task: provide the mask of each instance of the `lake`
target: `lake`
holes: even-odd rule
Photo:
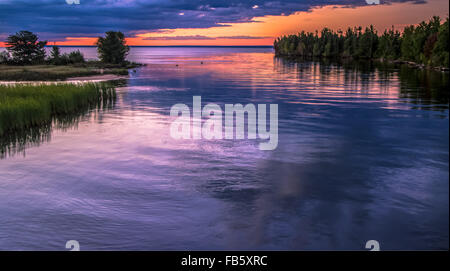
[[[378,240],[382,250],[449,249],[449,107],[448,74],[370,63],[299,62],[275,58],[272,48],[158,47],[132,47],[129,60],[149,64],[132,72],[129,79],[117,82],[118,98],[114,107],[102,111],[94,110],[66,127],[55,127],[39,140],[5,156],[0,161],[0,249],[25,250],[65,250],[66,240],[78,240],[82,250],[363,250],[367,240]],[[170,108],[179,102],[192,106],[193,96],[202,96],[202,104],[278,104],[279,130],[278,147],[271,152],[258,149],[258,140],[176,140],[170,137]],[[62,48],[62,52],[80,49],[87,58],[96,58],[95,47]]]

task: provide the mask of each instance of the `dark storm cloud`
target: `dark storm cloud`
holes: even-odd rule
[[[202,28],[216,26],[221,23],[246,22],[257,16],[291,14],[297,11],[306,11],[313,7],[335,4],[354,6],[366,5],[365,0],[281,0],[277,1],[269,0],[137,0],[80,0],[81,5],[68,5],[65,0],[0,0],[0,35],[11,33],[24,29],[40,33],[41,37],[47,39],[58,39],[68,36],[76,37],[89,36],[97,36],[109,30],[119,30],[131,35],[145,31],[152,31],[160,29],[191,28]],[[410,0],[390,0],[383,3],[398,2],[406,2]],[[420,3],[424,1],[420,0],[411,2]]]

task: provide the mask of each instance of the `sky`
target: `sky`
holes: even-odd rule
[[[4,46],[3,41],[11,34],[21,30],[28,30],[38,34],[41,40],[48,40],[49,44],[66,45],[93,45],[97,37],[110,30],[125,32],[128,45],[272,45],[275,38],[282,35],[296,33],[302,31],[314,31],[326,27],[336,30],[356,26],[367,26],[371,24],[380,31],[393,26],[401,31],[405,25],[416,24],[435,15],[448,18],[449,4],[447,0],[275,0],[64,0],[0,0],[0,46]],[[370,4],[366,2],[377,2],[380,4]],[[76,1],[80,4],[67,4]]]

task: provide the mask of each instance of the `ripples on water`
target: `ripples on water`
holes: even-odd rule
[[[382,249],[448,249],[448,190],[449,168],[448,75],[365,63],[349,64],[296,62],[274,58],[270,48],[162,48],[132,48],[130,59],[149,64],[133,73],[128,81],[118,84],[118,100],[114,108],[80,120],[74,129],[52,130],[50,141],[35,147],[26,148],[23,155],[10,156],[0,161],[0,249],[64,249],[66,240],[77,239],[83,249],[362,249],[367,240],[379,240]],[[279,103],[279,145],[275,151],[260,151],[255,140],[173,140],[169,134],[169,108],[178,102],[191,106],[193,95],[201,95],[203,105],[211,101],[222,106],[226,103]],[[87,57],[95,57],[95,48],[82,48]]]

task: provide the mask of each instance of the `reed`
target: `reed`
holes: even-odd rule
[[[116,99],[116,93],[114,88],[105,83],[88,83],[84,84],[42,84],[34,85],[24,84],[6,85],[0,86],[0,137],[8,133],[51,124],[53,120],[63,119],[71,115],[81,114],[91,109],[96,108],[110,104]]]

